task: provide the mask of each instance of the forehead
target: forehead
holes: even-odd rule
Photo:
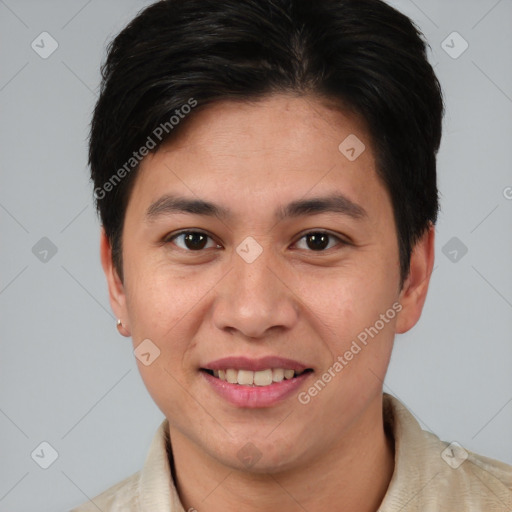
[[[372,158],[372,150],[364,120],[357,114],[334,103],[316,96],[298,96],[283,94],[276,94],[253,101],[219,101],[196,110],[173,139],[161,147],[161,152],[183,149],[199,153],[232,154],[235,148],[237,153],[260,151],[263,155],[266,151],[289,150],[298,155],[311,151],[313,145],[338,148],[339,144],[349,135],[353,134],[365,140],[368,151],[366,156]]]
[[[377,176],[372,146],[363,121],[357,115],[325,103],[317,98],[276,95],[254,102],[220,101],[195,112],[183,125],[172,140],[161,146],[157,152],[146,157],[141,164],[133,192],[133,200],[143,206],[155,201],[165,192],[212,200],[221,204],[237,205],[248,214],[251,205],[262,214],[261,208],[273,202],[289,202],[308,195],[317,196],[340,192],[355,202],[376,203],[388,197]],[[347,158],[355,153],[346,153],[347,144],[355,148],[357,158]]]

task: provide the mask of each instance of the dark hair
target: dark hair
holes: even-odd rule
[[[97,205],[104,228],[112,246],[114,263],[122,278],[122,232],[124,216],[139,162],[139,147],[154,151],[194,115],[194,111],[179,125],[173,121],[196,105],[200,108],[219,100],[229,99],[252,101],[274,93],[311,94],[335,101],[359,114],[366,124],[375,154],[378,174],[390,196],[397,230],[402,284],[408,274],[412,248],[431,223],[435,224],[439,207],[436,180],[436,156],[440,143],[444,108],[441,87],[427,58],[423,35],[409,18],[380,0],[161,0],[144,9],[109,45],[107,59],[103,65],[100,96],[95,108],[91,126],[89,158]]]

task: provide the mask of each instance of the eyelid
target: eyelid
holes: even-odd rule
[[[338,242],[337,246],[351,245],[351,242],[345,237],[344,239],[341,235],[325,229],[308,229],[308,230],[298,235],[296,241],[292,245],[296,244],[301,240],[308,235],[313,234],[324,234],[337,240]],[[321,251],[315,251],[311,250],[307,252],[317,253],[326,252],[330,249],[328,249]],[[334,247],[329,248],[333,249]]]
[[[218,245],[221,245],[211,233],[202,229],[197,228],[189,228],[187,229],[183,229],[176,232],[171,233],[163,237],[162,242],[164,244],[173,243],[174,239],[180,236],[185,234],[196,233],[204,235],[211,239],[215,243]],[[189,250],[186,252],[196,252],[200,254],[201,250],[195,251]],[[185,250],[179,247],[177,247],[180,249]]]

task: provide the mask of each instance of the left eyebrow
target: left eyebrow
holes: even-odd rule
[[[356,219],[360,219],[368,217],[366,210],[360,205],[354,202],[344,195],[338,194],[330,196],[296,200],[283,207],[278,208],[275,214],[277,221],[287,218],[333,212],[341,214]],[[146,220],[151,221],[158,217],[175,213],[184,213],[215,217],[226,219],[232,215],[230,210],[214,203],[198,199],[192,199],[184,197],[171,195],[164,195],[151,204],[146,212]]]
[[[354,202],[344,195],[341,194],[331,195],[331,196],[297,200],[290,203],[285,207],[278,210],[276,217],[280,220],[291,217],[298,217],[300,216],[334,212],[356,219],[368,218],[366,210],[360,205]]]

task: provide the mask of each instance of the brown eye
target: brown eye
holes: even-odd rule
[[[306,245],[313,250],[321,250],[325,249],[328,245],[329,241],[329,236],[325,234],[321,233],[314,233],[306,235]]]
[[[304,249],[305,248],[314,251],[322,251],[328,248],[330,248],[338,244],[344,244],[344,242],[339,238],[329,233],[320,231],[321,232],[312,232],[308,233],[301,238],[297,243],[304,241],[306,247],[298,247]],[[334,241],[336,243],[331,243]]]
[[[182,249],[190,251],[199,251],[207,248],[208,241],[210,240],[210,247],[217,247],[218,245],[206,234],[202,232],[194,231],[185,231],[171,237],[168,241],[173,243]]]

